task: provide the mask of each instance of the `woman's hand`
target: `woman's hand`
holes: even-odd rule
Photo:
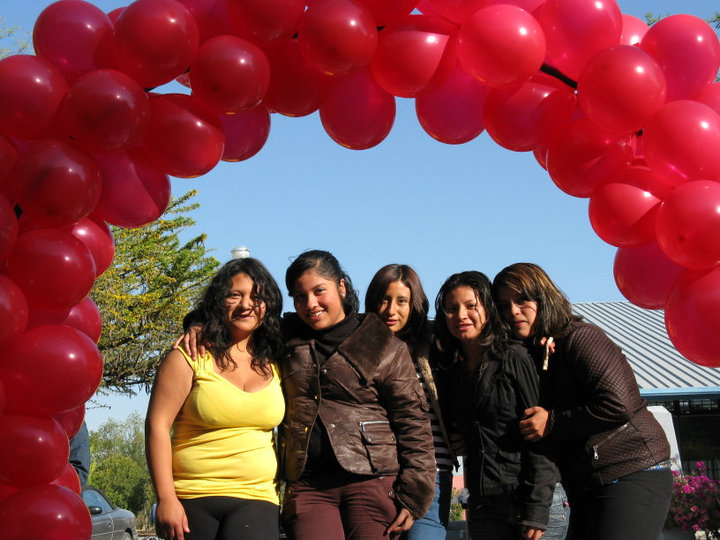
[[[397,533],[401,533],[410,529],[414,523],[414,519],[408,510],[404,508],[401,508],[394,522],[390,524],[386,532],[387,535],[389,535]]]
[[[519,423],[520,431],[521,435],[527,440],[531,442],[535,442],[545,437],[546,433],[549,414],[547,410],[538,406],[525,409],[523,418]]]
[[[198,357],[204,356],[206,352],[206,348],[204,344],[199,343],[199,338],[202,332],[203,325],[199,323],[193,323],[184,334],[177,339],[173,346],[174,349],[182,348],[193,360],[197,360]]]
[[[538,529],[523,525],[521,528],[521,533],[523,538],[529,540],[540,540],[544,533],[544,530]]]
[[[165,540],[184,540],[184,534],[190,532],[186,515],[183,507],[179,500],[177,498],[158,502],[156,510],[156,532],[159,537]]]

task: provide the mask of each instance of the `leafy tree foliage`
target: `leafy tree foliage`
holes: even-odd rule
[[[23,53],[28,51],[30,47],[29,37],[26,35],[21,33],[19,27],[15,26],[9,27],[5,25],[4,20],[0,17],[0,59],[10,55]]]
[[[134,229],[112,228],[116,249],[113,265],[96,280],[91,296],[102,314],[103,330],[98,346],[105,362],[102,386],[107,390],[133,394],[140,389],[148,390],[158,365],[181,330],[182,319],[219,265],[218,261],[209,255],[204,245],[205,235],[202,234],[182,243],[178,234],[194,225],[195,221],[185,214],[199,206],[190,200],[198,193],[193,190],[170,202],[168,209],[160,219],[144,227]]]

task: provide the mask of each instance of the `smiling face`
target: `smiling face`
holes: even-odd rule
[[[497,305],[502,318],[510,327],[514,337],[524,340],[532,336],[537,332],[536,327],[538,306],[537,302],[529,299],[507,286],[503,286],[498,290],[497,297]]]
[[[303,322],[315,330],[320,330],[331,327],[344,319],[345,315],[343,304],[343,298],[346,293],[344,279],[338,284],[334,281],[320,275],[314,269],[310,269],[301,274],[299,278],[295,281],[292,293],[295,308],[298,315]]]
[[[412,291],[403,282],[398,280],[391,283],[387,288],[381,304],[378,310],[378,314],[392,332],[396,333],[403,329],[408,323],[412,309]]]
[[[254,281],[246,273],[239,273],[232,276],[230,290],[225,300],[226,314],[226,323],[233,335],[240,337],[250,334],[262,324],[266,310],[265,302],[258,302]]]
[[[445,315],[447,328],[450,334],[462,342],[469,342],[480,336],[487,321],[486,312],[475,291],[470,286],[459,286],[447,293],[443,305],[443,311]]]

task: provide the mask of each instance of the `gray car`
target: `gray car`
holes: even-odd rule
[[[110,502],[102,492],[91,486],[86,486],[82,492],[82,497],[89,509],[92,520],[92,540],[138,540],[135,515],[130,511],[118,508]]]

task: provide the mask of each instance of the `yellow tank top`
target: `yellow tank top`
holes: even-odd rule
[[[273,364],[273,380],[262,390],[250,393],[242,391],[214,370],[212,357],[209,353],[195,362],[183,352],[194,373],[191,391],[173,425],[172,445],[174,485],[178,498],[196,498],[206,496],[225,496],[279,503],[276,486],[277,459],[273,441],[273,430],[281,421],[284,415],[285,407],[278,371]]]

